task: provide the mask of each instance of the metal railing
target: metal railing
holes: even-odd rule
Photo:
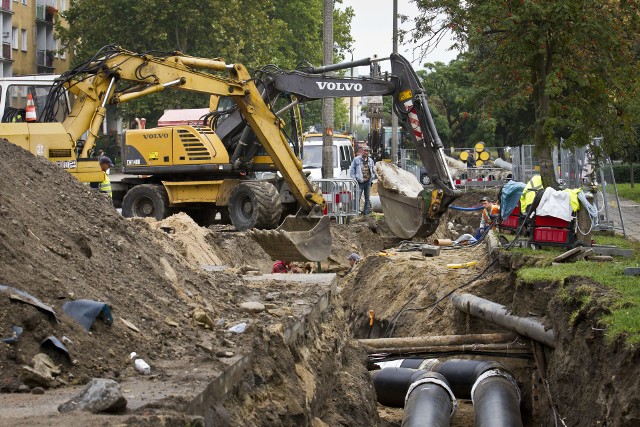
[[[361,192],[356,180],[348,178],[334,178],[330,179],[316,179],[312,180],[321,190],[326,203],[324,214],[335,219],[338,224],[348,223],[352,217],[353,218],[359,215]]]

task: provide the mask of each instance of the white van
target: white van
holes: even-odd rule
[[[323,138],[322,134],[303,134],[303,172],[310,172],[309,179],[322,179],[322,158]],[[333,178],[348,178],[350,166],[354,158],[354,151],[351,137],[346,135],[333,134]]]

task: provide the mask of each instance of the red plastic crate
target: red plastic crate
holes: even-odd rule
[[[502,221],[500,225],[501,227],[508,228],[516,228],[518,227],[519,217],[516,215],[510,215],[507,219]]]
[[[566,243],[567,241],[568,229],[551,228],[541,227],[534,227],[533,241],[536,243]]]
[[[554,227],[569,228],[569,222],[556,217],[548,216],[541,216],[535,215],[535,227]]]

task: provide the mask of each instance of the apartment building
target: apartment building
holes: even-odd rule
[[[54,18],[61,12],[67,9],[69,0],[1,0],[0,17],[0,30],[2,34],[2,44],[0,77],[6,77],[37,74],[59,74],[69,69],[70,59],[68,54],[61,50],[61,44],[54,36]]]

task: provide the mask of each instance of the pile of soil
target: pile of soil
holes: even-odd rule
[[[29,364],[45,339],[51,335],[64,341],[71,358],[59,357],[64,367],[62,374],[49,385],[83,384],[93,377],[120,378],[136,374],[128,355],[134,351],[149,363],[158,358],[183,358],[186,362],[200,356],[195,348],[203,329],[191,318],[195,308],[202,308],[214,319],[225,318],[228,323],[240,321],[243,315],[235,306],[233,298],[216,298],[222,294],[232,294],[241,283],[235,272],[219,272],[213,275],[194,267],[193,253],[185,250],[166,232],[152,228],[146,221],[123,219],[105,196],[97,193],[45,159],[35,157],[15,145],[2,141],[0,147],[0,284],[14,288],[0,294],[0,330],[3,337],[10,336],[13,325],[24,329],[16,344],[0,346],[0,391],[15,391],[22,383],[20,376],[21,366]],[[102,302],[109,307],[115,320],[110,326],[98,318],[88,332],[62,310],[65,302],[79,299]],[[17,290],[27,293],[54,309],[57,320],[30,305],[9,298]]]

